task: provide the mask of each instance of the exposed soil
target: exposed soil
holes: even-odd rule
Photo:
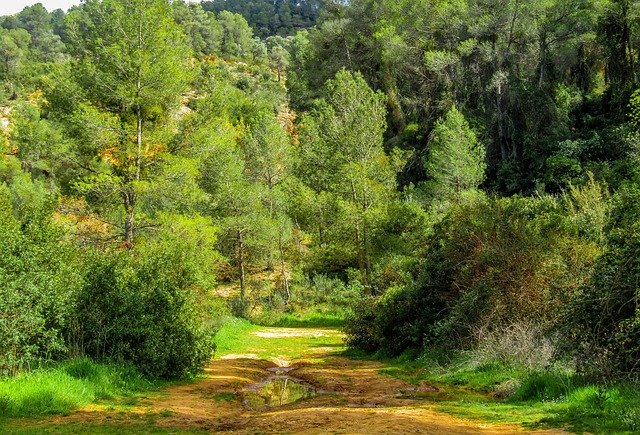
[[[415,434],[521,433],[525,429],[515,426],[486,424],[461,419],[434,410],[436,399],[448,394],[426,383],[416,386],[379,374],[380,364],[376,362],[355,360],[340,356],[330,347],[310,347],[304,359],[291,361],[276,357],[271,360],[257,359],[256,355],[228,355],[214,360],[208,367],[203,378],[192,384],[171,387],[162,393],[144,400],[127,413],[109,411],[95,406],[64,417],[56,417],[49,422],[57,425],[107,424],[132,425],[140,415],[157,415],[152,424],[178,432],[182,430],[235,433],[266,433]],[[312,397],[282,406],[255,410],[243,404],[243,396],[254,386],[274,375],[276,371],[301,381],[319,393]],[[281,337],[296,333],[295,330],[270,328],[261,332]],[[297,330],[297,334],[324,334],[323,330]],[[554,433],[551,431],[539,431],[536,433]]]

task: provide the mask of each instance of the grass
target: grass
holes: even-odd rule
[[[230,318],[221,328],[216,335],[215,340],[217,347],[216,357],[231,354],[254,354],[261,358],[268,359],[274,356],[284,357],[293,359],[300,358],[307,354],[310,347],[330,347],[340,351],[344,349],[343,335],[337,330],[319,336],[309,335],[278,337],[261,337],[251,333],[261,331],[265,332],[265,328],[253,324],[246,320],[237,318]]]
[[[312,311],[297,313],[271,313],[259,316],[252,320],[256,324],[264,326],[277,327],[291,327],[296,328],[300,327],[317,328],[339,328],[345,326],[345,321],[344,316],[336,313],[328,313]]]
[[[155,388],[154,384],[144,379],[135,369],[124,366],[111,366],[98,364],[85,357],[65,362],[53,368],[38,370],[11,378],[0,380],[0,419],[43,416],[53,414],[66,414],[97,401],[105,401],[117,399],[131,402],[134,393]]]
[[[222,392],[213,395],[212,398],[214,400],[226,402],[233,402],[238,399],[235,393],[227,392]]]
[[[640,390],[637,385],[623,383],[606,387],[596,385],[585,378],[558,368],[534,372],[497,363],[474,365],[465,354],[455,354],[444,361],[437,355],[426,355],[413,361],[403,358],[384,360],[387,364],[382,373],[415,384],[425,380],[440,388],[441,393],[429,398],[436,403],[435,409],[462,417],[490,422],[519,424],[531,428],[560,427],[574,432],[615,433],[640,431]]]
[[[128,418],[126,424],[118,421],[100,423],[84,422],[67,422],[60,424],[49,422],[35,422],[31,421],[24,425],[20,422],[15,422],[10,426],[0,427],[0,433],[10,435],[39,435],[44,433],[61,434],[85,434],[118,435],[125,433],[146,434],[167,434],[186,433],[205,434],[209,431],[194,429],[180,429],[178,432],[175,428],[167,427],[163,427],[155,425],[158,415],[133,415]]]

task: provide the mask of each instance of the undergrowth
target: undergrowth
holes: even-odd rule
[[[245,301],[241,302],[237,294],[230,302],[230,311],[234,316],[246,318],[256,325],[278,327],[316,327],[333,328],[342,327],[346,324],[346,320],[352,313],[355,303],[361,298],[362,286],[356,280],[345,283],[339,279],[317,274],[310,277],[303,274],[299,271],[294,271],[293,277],[290,283],[290,293],[288,297],[280,286],[278,278],[272,274],[264,273],[254,276],[249,281],[249,288]]]
[[[153,388],[155,384],[147,380],[135,369],[129,366],[122,366],[98,364],[87,358],[77,358],[63,363],[53,368],[43,369],[0,380],[0,419],[23,417],[31,417],[55,414],[66,414],[96,401],[109,400],[119,396],[125,396]]]
[[[416,359],[405,356],[384,360],[387,364],[382,373],[415,384],[426,381],[438,387],[441,391],[431,399],[437,402],[439,410],[463,417],[493,422],[522,424],[530,428],[551,427],[562,427],[570,431],[600,433],[640,431],[640,390],[636,384],[623,382],[615,384],[601,385],[566,368],[558,367],[534,371],[502,363],[490,362],[479,364],[463,352],[445,354],[436,352],[430,352]],[[378,354],[378,359],[386,359]]]

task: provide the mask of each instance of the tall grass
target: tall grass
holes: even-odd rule
[[[561,427],[577,432],[607,433],[634,432],[640,431],[640,385],[628,382],[605,385],[594,383],[592,379],[577,374],[572,370],[559,364],[533,370],[528,369],[518,360],[518,364],[508,364],[503,359],[499,361],[479,360],[476,352],[449,352],[445,357],[439,349],[432,349],[416,359],[396,358],[388,361],[383,373],[415,384],[425,380],[439,387],[441,391],[432,398],[437,401],[439,410],[468,418],[504,423],[521,424],[530,427]]]
[[[54,368],[37,370],[14,377],[0,380],[0,418],[30,417],[52,414],[65,414],[99,400],[112,398],[119,395],[124,395],[150,388],[152,384],[141,376],[135,369],[125,366],[108,366],[95,363],[87,358],[79,358],[64,363]]]

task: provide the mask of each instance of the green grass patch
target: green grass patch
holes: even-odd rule
[[[123,366],[115,366],[98,364],[86,358],[71,360],[49,369],[42,369],[10,378],[0,380],[0,419],[39,416],[54,414],[65,414],[94,402],[130,397],[134,393],[153,388],[154,384],[142,377],[134,368]]]
[[[140,416],[132,416],[126,423],[117,421],[101,423],[85,422],[67,422],[63,424],[48,422],[34,422],[32,421],[24,422],[14,420],[11,425],[3,426],[0,423],[0,430],[2,434],[21,435],[37,435],[50,433],[55,434],[86,434],[117,435],[133,433],[138,434],[166,434],[187,433],[202,434],[209,433],[209,431],[189,428],[182,428],[178,430],[171,427],[163,427],[155,425],[159,415],[144,415]]]
[[[380,373],[416,384],[426,380],[441,390],[428,399],[437,405],[434,409],[461,417],[495,423],[519,424],[531,428],[559,427],[578,432],[608,433],[640,431],[640,387],[635,384],[624,384],[599,386],[580,376],[562,369],[533,372],[499,363],[488,363],[476,365],[463,353],[451,353],[444,358],[437,353],[422,356],[416,359],[404,357],[394,359],[376,358],[386,363]]]
[[[285,336],[268,336],[270,329],[252,324],[247,320],[236,318],[230,318],[221,328],[214,339],[217,345],[216,357],[231,354],[255,354],[260,358],[267,359],[280,356],[295,359],[309,354],[309,348],[331,348],[338,352],[343,351],[345,347],[342,333],[338,329],[323,328],[321,332],[300,328],[299,336],[293,327],[291,335]]]
[[[339,314],[310,311],[299,313],[268,313],[251,320],[257,325],[274,327],[306,327],[311,328],[315,327],[324,328],[342,328],[345,324],[345,317]]]
[[[220,392],[222,393],[217,393],[212,396],[213,400],[227,402],[232,402],[236,400],[237,398],[236,394],[231,392]]]
[[[221,356],[233,353],[244,353],[242,350],[249,348],[250,344],[251,332],[256,331],[261,328],[244,319],[233,317],[229,317],[223,324],[215,336],[214,341],[216,344],[216,356]]]

